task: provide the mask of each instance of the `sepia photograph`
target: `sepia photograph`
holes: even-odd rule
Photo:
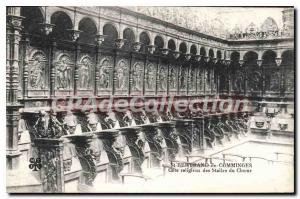
[[[291,6],[237,7],[225,6],[121,6],[6,6],[6,186],[6,193],[198,193],[281,193],[291,194],[295,193],[295,104],[295,65],[295,8]]]

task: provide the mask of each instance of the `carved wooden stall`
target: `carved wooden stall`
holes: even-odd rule
[[[25,129],[29,132],[30,140],[37,152],[30,155],[41,159],[42,169],[39,178],[43,192],[64,192],[67,183],[78,180],[78,189],[88,189],[99,175],[105,173],[105,182],[118,182],[125,176],[135,176],[147,179],[143,174],[143,164],[147,163],[148,168],[158,168],[185,157],[230,140],[233,136],[240,137],[247,132],[248,111],[235,110],[223,113],[220,109],[212,108],[219,99],[245,99],[251,101],[260,101],[264,99],[272,101],[291,101],[293,97],[293,46],[289,37],[276,40],[263,46],[257,53],[253,40],[242,43],[237,35],[232,35],[227,39],[204,34],[124,8],[118,7],[8,7],[7,51],[13,53],[8,53],[7,70],[7,136],[8,166],[11,170],[21,154],[18,150],[18,136],[24,136]],[[173,105],[182,100],[187,100],[186,108],[196,100],[197,111],[178,112]],[[22,129],[18,117],[27,124]],[[203,103],[203,99],[210,99],[207,107]],[[286,47],[280,46],[283,39]],[[251,37],[248,33],[241,38]],[[132,107],[141,109],[135,112]],[[270,44],[273,50],[267,50]],[[210,111],[202,111],[208,107]]]

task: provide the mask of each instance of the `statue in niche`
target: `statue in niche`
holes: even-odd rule
[[[176,89],[176,75],[175,70],[173,67],[170,71],[170,77],[169,75],[170,81],[170,89]]]
[[[44,55],[41,53],[37,53],[33,56],[32,60],[32,64],[30,65],[29,72],[29,84],[31,88],[36,89],[44,89],[45,87],[44,80],[45,82],[45,64],[46,60]]]
[[[195,87],[194,83],[195,85],[195,79],[194,78],[195,76],[194,75],[195,71],[194,70],[190,70],[190,88],[192,91]]]
[[[250,83],[252,92],[253,91],[259,91],[260,89],[261,73],[257,71],[254,71],[250,77]]]
[[[294,90],[294,72],[290,70],[290,72],[289,70],[286,74],[286,90],[289,92],[293,92]]]
[[[154,89],[155,81],[155,70],[154,65],[151,64],[150,63],[146,69],[145,78],[146,88],[152,90],[150,89]]]
[[[211,87],[211,82],[210,71],[209,70],[205,70],[205,84],[206,90],[209,90]]]
[[[140,63],[138,63],[133,66],[132,75],[132,89],[134,90],[141,91],[142,87],[142,82],[143,68]]]
[[[57,85],[57,89],[69,89],[71,86],[71,73],[70,58],[66,55],[62,55],[64,56],[61,56],[56,66],[56,73]]]
[[[79,88],[88,89],[90,86],[90,79],[91,81],[90,75],[90,71],[92,67],[92,65],[90,59],[87,57],[86,57],[82,59],[78,73],[79,73]]]
[[[244,86],[243,88],[244,80],[244,76],[242,72],[241,71],[237,71],[236,74],[236,78],[234,84],[235,90],[239,92],[242,92],[244,89],[243,90]]]
[[[126,63],[122,60],[123,61],[120,61],[116,70],[117,74],[117,79],[116,88],[121,90],[125,88],[126,86],[127,72],[126,74],[127,68],[127,67]]]
[[[181,68],[181,69],[179,77],[180,89],[185,89],[186,87],[186,82],[185,79],[186,81],[185,75],[186,77],[186,72],[184,68]]]
[[[106,89],[111,88],[111,75],[112,65],[111,67],[110,63],[108,59],[105,59],[102,63],[100,67],[99,74],[99,84],[100,88]]]
[[[159,86],[159,90],[165,90],[166,88],[166,83],[167,85],[166,80],[166,68],[163,66],[161,66],[158,74],[159,81],[159,85],[157,86]]]
[[[202,70],[199,70],[198,77],[199,81],[198,79],[198,90],[202,90],[203,88],[202,75]]]
[[[271,74],[270,81],[270,90],[273,91],[278,91],[280,87],[280,73],[278,72],[274,72],[276,73]]]

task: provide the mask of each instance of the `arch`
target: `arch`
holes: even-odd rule
[[[150,37],[148,32],[146,31],[144,31],[140,33],[139,38],[139,39],[142,44],[142,48],[139,50],[142,51],[146,52],[146,46],[149,45],[150,45]]]
[[[247,51],[249,52],[246,52],[243,58],[245,62],[245,64],[252,65],[257,65],[258,54],[256,52],[252,51]]]
[[[162,37],[158,35],[154,38],[154,45],[158,47],[160,49],[164,47],[164,41]]]
[[[294,50],[287,50],[283,52],[282,55],[282,65],[293,65],[294,63],[294,59],[295,61],[294,56]]]
[[[187,51],[187,44],[185,42],[181,42],[179,46],[179,51],[182,53],[186,53]]]
[[[21,7],[21,16],[25,17],[22,21],[23,31],[26,33],[30,34],[37,35],[41,34],[40,27],[40,23],[43,23],[44,21],[44,15],[43,11],[40,7],[30,6],[23,6],[25,7]]]
[[[72,29],[73,25],[71,18],[70,19],[69,15],[62,11],[55,11],[51,16],[51,20],[50,18],[51,24],[54,24],[55,26],[52,33],[53,37],[57,38],[58,39],[62,39],[66,40],[70,39],[67,29]]]
[[[268,50],[264,52],[262,56],[263,62],[263,64],[273,64],[275,63],[275,59],[277,55],[275,54],[277,53],[271,50]]]
[[[216,56],[219,60],[220,59],[222,58],[222,54],[220,50],[217,50]]]
[[[191,46],[190,50],[191,54],[196,55],[197,53],[197,48],[195,44],[191,45]]]
[[[233,62],[238,62],[240,59],[240,53],[236,51],[235,51],[231,53],[230,58]]]
[[[110,23],[106,23],[103,27],[103,34],[107,36],[106,37],[103,43],[104,47],[105,46],[113,47],[115,45],[115,41],[118,37],[118,33],[117,29],[114,25]]]
[[[139,36],[140,42],[144,44],[145,45],[149,45],[150,43],[150,34],[146,31],[142,31],[144,32],[141,32]]]
[[[171,38],[168,42],[168,49],[172,50],[173,51],[177,50],[176,49],[176,44],[174,40],[172,39]]]
[[[123,37],[125,40],[124,49],[129,50],[131,49],[132,45],[135,41],[135,36],[136,38],[134,31],[133,32],[132,28],[128,28],[130,27],[126,28],[123,31]]]
[[[214,58],[214,53],[213,49],[209,49],[209,51],[208,55],[210,58]]]
[[[200,55],[205,56],[206,55],[206,51],[205,47],[201,47],[200,50]]]
[[[95,39],[94,37],[97,33],[97,27],[93,19],[92,19],[88,17],[85,17],[81,19],[79,23],[78,29],[82,31],[81,33],[78,41],[84,43],[88,43],[93,44],[95,43]]]

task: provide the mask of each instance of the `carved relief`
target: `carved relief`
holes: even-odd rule
[[[275,72],[271,74],[270,79],[270,91],[279,91],[280,87],[280,74],[279,72]]]
[[[92,86],[92,78],[90,77],[93,77],[92,70],[93,72],[93,65],[90,57],[88,56],[83,56],[81,59],[79,66],[78,72],[79,76],[79,86],[77,86],[81,89],[90,89]]]
[[[294,74],[293,70],[290,70],[286,72],[286,90],[289,92],[294,92]]]
[[[53,193],[58,192],[60,191],[57,185],[57,167],[56,167],[58,159],[57,157],[57,153],[55,148],[50,148],[52,149],[46,148],[41,148],[39,152],[40,153],[41,161],[45,175],[43,175],[43,179],[42,182],[44,191],[47,192]]]
[[[100,61],[99,72],[99,82],[98,87],[102,89],[108,89],[112,88],[112,84],[113,66],[110,58],[106,57]]]
[[[166,66],[162,65],[161,65],[159,69],[159,71],[157,75],[158,77],[158,90],[163,91],[165,91],[167,88],[167,70]]]
[[[249,87],[251,91],[259,91],[261,87],[261,73],[258,71],[254,71],[249,77]]]
[[[120,60],[117,65],[116,68],[116,82],[115,86],[117,90],[122,90],[127,89],[128,83],[128,65],[126,61],[122,60]]]
[[[146,68],[145,71],[145,88],[148,90],[154,90],[155,88],[155,66],[151,63],[149,63]]]
[[[203,78],[203,70],[201,69],[198,70],[198,75],[197,80],[198,78],[197,85],[198,83],[197,87],[198,91],[203,91],[203,85],[204,87]]]
[[[180,90],[186,89],[186,88],[187,72],[185,68],[186,67],[182,67],[180,68],[179,79],[179,86]]]
[[[238,70],[236,72],[234,81],[233,86],[234,90],[239,92],[243,92],[244,90],[244,75],[242,71]]]
[[[46,58],[45,53],[41,51],[38,51],[34,53],[29,62],[29,87],[32,89],[38,90],[39,89],[45,89],[47,86],[45,81],[46,79]]]
[[[205,77],[205,87],[206,91],[209,91],[211,88],[211,74],[209,69],[204,70],[205,72],[204,71]]]
[[[169,89],[172,90],[176,89],[177,87],[177,83],[176,85],[177,81],[177,78],[176,71],[175,67],[171,67],[170,69],[169,80]]]
[[[190,68],[192,69],[188,72],[190,73],[189,76],[190,79],[189,90],[195,90],[196,76],[196,72],[195,68]]]
[[[139,63],[139,62],[135,64],[134,65],[132,69],[132,90],[137,91],[142,91],[143,85],[143,67],[142,63]]]
[[[62,54],[58,56],[58,60],[55,65],[56,69],[56,89],[60,89],[64,90],[67,89],[71,89],[73,85],[72,84],[73,71],[72,66],[71,60],[69,56],[65,54]]]

